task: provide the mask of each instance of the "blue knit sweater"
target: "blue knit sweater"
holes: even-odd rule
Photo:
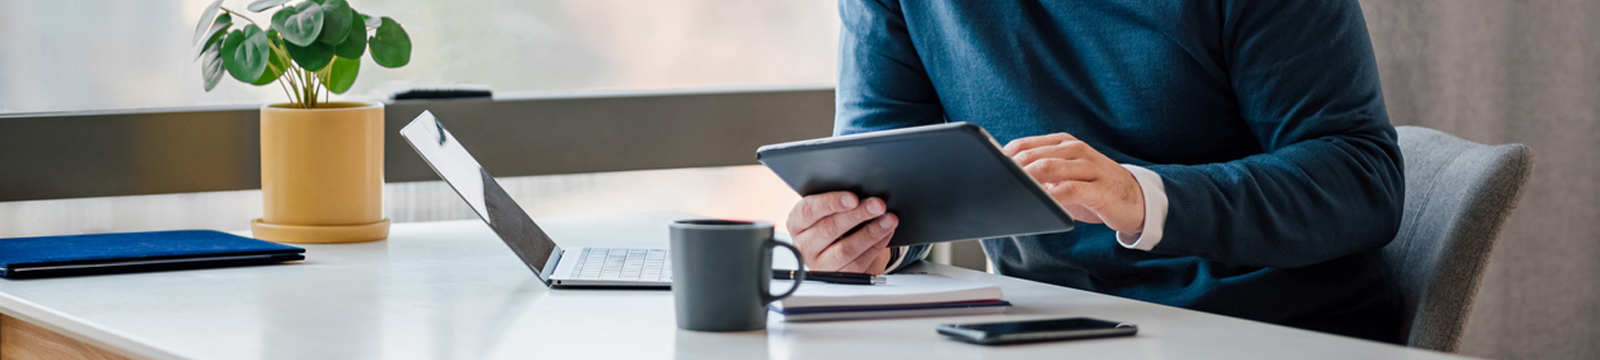
[[[1105,225],[1082,224],[1067,233],[983,240],[985,251],[1001,274],[1197,310],[1389,342],[1400,340],[1399,298],[1379,252],[1396,234],[1403,200],[1402,161],[1383,101],[1374,56],[1356,0],[1096,0],[1068,1],[988,0],[842,0],[836,133],[843,134],[954,121],[980,124],[1003,143],[1017,138],[1059,132],[1070,133],[1116,161],[1146,167],[1160,175],[1169,198],[1164,237],[1151,252],[1123,248]]]

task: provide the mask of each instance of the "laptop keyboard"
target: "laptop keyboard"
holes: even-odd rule
[[[592,280],[653,281],[671,281],[672,274],[667,252],[662,249],[598,248],[584,248],[580,256],[580,260],[574,268],[573,273],[577,279]]]

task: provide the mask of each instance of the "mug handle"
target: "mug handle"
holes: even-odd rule
[[[793,277],[793,283],[790,289],[783,293],[778,295],[772,295],[766,292],[761,292],[762,303],[767,304],[787,297],[793,294],[798,288],[803,280],[805,275],[803,271],[796,271]],[[795,257],[798,270],[805,270],[803,260],[797,248],[790,244],[778,241],[774,239],[768,239],[764,246],[765,252],[770,254],[771,250],[777,247],[783,247],[788,249]]]

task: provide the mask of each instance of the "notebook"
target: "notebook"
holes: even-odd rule
[[[961,280],[937,275],[917,274],[895,274],[884,276],[888,279],[884,285],[849,285],[804,281],[793,296],[775,302],[769,307],[786,321],[806,321],[966,315],[995,314],[1002,313],[1010,304],[1002,299],[1002,291],[997,285]],[[788,288],[789,280],[773,280],[772,289]]]
[[[13,279],[183,269],[269,264],[304,259],[304,249],[208,230],[169,231],[57,236],[0,239],[0,277]]]
[[[1011,306],[1009,302],[1001,300],[986,300],[981,301],[946,303],[851,307],[771,309],[787,322],[875,319],[943,316],[989,315],[1003,313],[1005,308]]]

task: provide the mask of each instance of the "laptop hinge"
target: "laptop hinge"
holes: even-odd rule
[[[542,268],[538,276],[547,286],[552,285],[551,277],[555,274],[556,268],[560,261],[560,259],[564,257],[565,250],[556,245],[552,252],[552,254]]]

